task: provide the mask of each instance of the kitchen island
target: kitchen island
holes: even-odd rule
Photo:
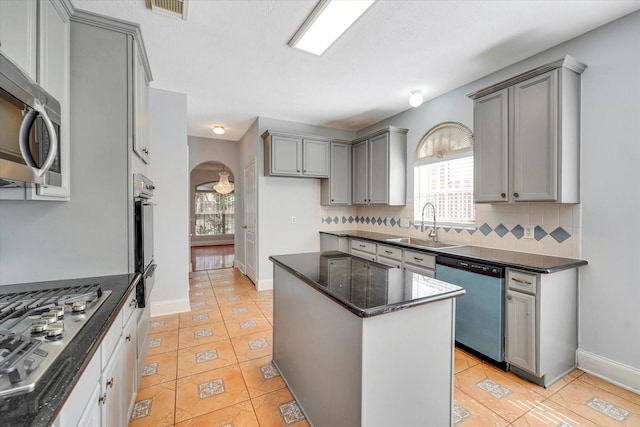
[[[273,360],[309,421],[315,426],[385,426],[452,425],[455,298],[465,291],[460,287],[406,271],[392,268],[340,252],[328,252],[273,256],[269,258],[274,264],[274,315]]]

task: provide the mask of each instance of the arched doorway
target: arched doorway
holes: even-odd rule
[[[199,271],[233,267],[234,261],[235,204],[234,174],[225,164],[215,161],[210,161],[199,164],[190,172],[190,199],[191,271]],[[227,179],[229,184],[228,188],[222,188],[219,184],[226,183]]]

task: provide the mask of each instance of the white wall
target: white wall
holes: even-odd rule
[[[259,210],[258,223],[259,235],[258,250],[259,258],[257,263],[258,267],[259,288],[272,287],[273,268],[268,256],[304,252],[319,251],[320,205],[320,179],[296,178],[266,177],[264,173],[264,144],[261,136],[257,141],[260,154],[258,158],[258,200]],[[260,136],[266,130],[296,133],[306,135],[314,135],[345,140],[355,139],[355,132],[309,125],[263,117],[259,117],[258,132]],[[296,216],[296,224],[292,223],[292,216]]]
[[[150,88],[149,93],[149,110],[150,152],[151,156],[147,176],[154,182],[155,188],[153,201],[156,205],[154,211],[154,254],[157,265],[154,290],[151,296],[151,315],[155,316],[190,310],[188,290],[189,250],[188,208],[189,204],[189,157],[187,141],[187,96],[183,94]]]
[[[459,121],[473,129],[472,103],[467,94],[568,54],[589,65],[582,77],[582,155],[581,252],[577,253],[590,264],[580,269],[580,360],[589,360],[588,370],[640,391],[640,315],[640,289],[637,277],[637,266],[640,259],[640,228],[636,225],[640,206],[640,193],[637,186],[640,161],[640,115],[640,85],[638,81],[640,54],[637,43],[640,38],[640,11],[621,19],[444,95],[429,102],[360,131],[359,136],[388,125],[409,128],[407,153],[410,166],[419,139],[434,125],[442,121]],[[413,170],[409,166],[407,187],[410,197],[413,192]]]

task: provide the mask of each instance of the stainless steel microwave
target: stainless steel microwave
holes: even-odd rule
[[[33,183],[51,186],[61,186],[62,182],[60,158],[61,109],[59,102],[35,82],[8,58],[0,52],[0,187],[23,186],[27,183]]]

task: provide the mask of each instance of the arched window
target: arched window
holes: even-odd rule
[[[439,225],[454,227],[474,226],[475,216],[473,201],[473,137],[471,131],[461,123],[453,122],[443,122],[433,127],[426,133],[417,146],[414,159],[414,222],[419,224],[421,220],[421,215],[424,204],[430,201],[435,207]],[[431,210],[426,214],[432,216]]]

